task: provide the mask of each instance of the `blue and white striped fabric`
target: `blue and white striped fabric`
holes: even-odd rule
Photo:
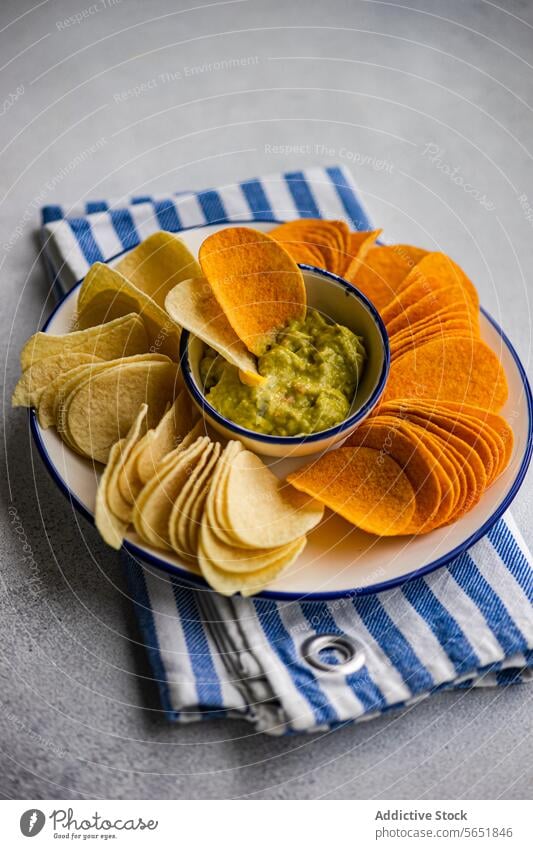
[[[404,707],[442,689],[478,686],[503,686],[530,680],[533,666],[532,558],[509,514],[497,522],[487,536],[445,568],[381,594],[343,598],[329,602],[278,602],[263,599],[223,598],[210,591],[194,588],[126,555],[125,562],[133,600],[164,710],[170,719],[184,722],[217,717],[243,717],[254,723],[258,730],[273,734],[311,732],[377,716],[392,709]],[[199,193],[183,193],[164,198],[136,198],[127,206],[118,207],[103,201],[87,203],[83,209],[48,206],[43,211],[44,249],[59,293],[84,276],[91,262],[107,260],[159,229],[176,230],[220,221],[286,219],[302,217],[343,218],[360,230],[371,227],[350,175],[344,168],[316,168],[249,181]],[[321,672],[307,662],[302,644],[315,634],[346,635],[364,646],[365,664],[357,673]]]

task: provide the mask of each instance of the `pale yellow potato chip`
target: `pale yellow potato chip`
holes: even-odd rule
[[[201,276],[201,270],[197,261],[180,238],[174,234],[164,231],[159,231],[149,236],[113,267],[140,290],[153,299],[160,307],[164,308],[166,295],[180,282],[189,278]]]
[[[192,470],[209,443],[208,437],[199,437],[194,444],[183,450],[180,446],[162,462],[161,467],[140,493],[133,510],[133,522],[136,532],[144,541],[158,548],[171,549],[168,527],[173,505],[181,490],[186,483]]]
[[[58,376],[67,372],[79,365],[98,362],[103,362],[103,360],[92,355],[78,352],[72,352],[47,357],[36,361],[24,371],[15,388],[12,398],[12,406],[37,407],[41,396],[44,391]]]
[[[63,403],[70,393],[72,388],[76,383],[85,379],[88,374],[95,373],[106,365],[105,361],[91,364],[87,363],[76,367],[59,375],[44,389],[39,398],[37,413],[40,426],[45,429],[56,424],[58,407]]]
[[[147,432],[137,444],[133,448],[127,460],[119,472],[118,481],[118,486],[121,496],[125,502],[133,506],[138,495],[143,488],[144,484],[138,475],[137,466],[137,461],[143,450],[143,444],[149,432],[153,437],[153,430]]]
[[[52,356],[76,352],[92,355],[101,359],[110,360],[148,351],[148,339],[145,326],[140,316],[133,312],[103,324],[99,324],[84,330],[76,330],[63,335],[56,335],[40,332],[35,334],[25,343],[20,356],[22,369],[26,370],[37,361]]]
[[[242,444],[237,441],[230,441],[225,448],[221,456],[213,475],[205,504],[205,511],[206,519],[213,531],[219,539],[229,544],[234,544],[232,536],[230,536],[227,526],[227,522],[223,515],[223,491],[226,478],[234,458],[243,448]]]
[[[237,335],[215,297],[210,285],[203,277],[184,281],[174,288],[168,295],[165,302],[166,310],[174,320],[216,351],[226,360],[244,373],[261,379],[257,372],[257,364],[256,359]]]
[[[199,532],[211,481],[222,452],[222,448],[219,443],[215,443],[215,449],[207,467],[202,476],[197,482],[188,502],[184,508],[186,517],[185,526],[185,532],[189,549],[197,558],[198,548]]]
[[[133,505],[139,494],[145,485],[139,474],[138,467],[138,462],[141,455],[147,450],[148,442],[154,438],[155,429],[150,429],[134,448],[124,467],[121,471],[118,482],[121,495],[129,504]],[[187,448],[191,444],[202,434],[203,426],[202,421],[198,420],[190,432],[185,435],[174,450]],[[169,455],[167,455],[161,459],[161,463]]]
[[[107,502],[115,516],[127,524],[132,521],[133,508],[131,504],[123,498],[119,486],[119,477],[134,448],[145,433],[148,408],[147,404],[142,404],[136,417],[131,426],[126,438],[122,440],[120,455],[108,479],[106,496]]]
[[[199,542],[203,556],[214,566],[221,571],[233,574],[240,574],[253,573],[270,567],[277,564],[286,557],[291,557],[295,548],[299,547],[303,538],[297,540],[282,546],[267,549],[261,548],[243,548],[229,545],[218,538],[204,516],[200,529]]]
[[[95,526],[106,543],[117,550],[121,547],[127,528],[127,523],[122,522],[111,509],[107,497],[108,482],[117,464],[120,460],[121,451],[126,440],[122,439],[113,445],[109,454],[109,459],[100,478],[98,489],[96,494],[95,517]]]
[[[220,444],[210,441],[196,465],[188,480],[176,499],[169,518],[168,528],[170,544],[175,551],[189,557],[197,557],[197,546],[190,543],[193,537],[189,532],[189,527],[193,520],[192,514],[206,488],[206,484],[210,479],[220,455]]]
[[[127,358],[121,358],[111,361],[102,361],[78,366],[60,375],[44,390],[39,399],[38,412],[39,423],[41,427],[46,428],[55,424],[59,432],[61,428],[57,421],[64,418],[63,414],[69,394],[88,377],[107,369],[124,363],[150,361],[168,362],[168,358],[159,354],[138,354]]]
[[[139,289],[119,272],[102,263],[96,263],[91,266],[80,288],[78,299],[78,326],[83,327],[105,323],[125,313],[137,312],[142,318],[149,338],[150,350],[166,354],[175,360],[179,360],[179,345],[180,329],[162,307],[148,295]]]
[[[227,531],[235,541],[235,545],[269,548],[286,544],[304,535],[319,523],[322,518],[324,508],[319,502],[298,491],[288,483],[279,480],[256,455],[246,450],[238,453],[231,462],[222,499],[227,525]]]
[[[137,472],[141,481],[146,484],[153,475],[160,461],[181,442],[190,431],[200,415],[192,404],[187,390],[182,390],[175,399],[174,403],[162,418],[148,438],[148,433],[144,446],[137,459]]]
[[[149,408],[148,423],[150,427],[160,419],[167,403],[174,398],[177,365],[169,360],[165,362],[157,361],[132,362],[124,361],[119,365],[104,370],[88,378],[69,397],[65,405],[66,427],[79,452],[99,462],[107,462],[110,448],[118,439],[126,435],[142,403],[147,403]]]
[[[265,589],[275,577],[290,566],[297,558],[305,546],[307,538],[303,537],[294,541],[294,547],[290,556],[286,554],[277,562],[264,569],[245,574],[233,574],[220,570],[209,561],[201,544],[199,546],[199,558],[200,568],[203,576],[210,586],[222,595],[229,596],[239,592],[244,596],[251,596]]]

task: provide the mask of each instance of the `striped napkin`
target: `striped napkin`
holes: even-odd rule
[[[448,566],[380,594],[347,596],[329,602],[291,601],[278,602],[268,599],[223,598],[208,590],[193,586],[123,554],[132,598],[167,718],[184,722],[216,717],[241,717],[253,722],[257,730],[276,735],[323,730],[409,705],[441,689],[508,685],[531,680],[533,667],[532,558],[510,515],[504,516],[492,528],[489,534]],[[58,296],[83,277],[92,262],[109,260],[159,229],[176,231],[208,223],[319,217],[344,219],[355,229],[371,229],[349,171],[331,166],[269,176],[198,193],[181,193],[162,198],[136,197],[126,207],[103,201],[86,203],[83,208],[48,206],[43,209],[43,248]]]

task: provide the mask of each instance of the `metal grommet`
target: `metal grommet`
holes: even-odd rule
[[[309,664],[322,671],[332,673],[339,673],[345,675],[359,671],[365,664],[365,654],[362,646],[354,639],[346,635],[323,634],[312,636],[305,640],[301,647],[302,655]],[[320,651],[331,650],[340,655],[340,660],[335,663],[329,663],[320,657]]]

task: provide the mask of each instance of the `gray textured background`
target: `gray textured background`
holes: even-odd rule
[[[483,303],[506,328],[525,363],[530,353],[530,307],[533,231],[519,200],[525,194],[533,206],[531,142],[533,91],[533,4],[527,0],[502,3],[418,0],[396,2],[247,0],[199,5],[195,1],[97,0],[85,20],[66,28],[63,19],[92,5],[88,0],[74,2],[3,0],[0,6],[1,98],[20,91],[15,102],[0,109],[1,334],[5,375],[1,526],[0,621],[0,795],[18,798],[177,798],[190,797],[339,798],[521,798],[527,794],[531,688],[442,695],[408,712],[330,734],[280,741],[254,735],[245,723],[210,723],[172,728],[163,719],[116,558],[57,491],[32,448],[25,412],[8,408],[22,342],[40,326],[49,309],[47,283],[36,253],[34,233],[40,203],[209,186],[306,164],[341,162],[351,165],[370,211],[389,239],[447,249],[476,281]],[[531,476],[516,500],[513,512],[531,545]],[[202,66],[225,59],[243,60],[238,67],[217,71]],[[278,149],[280,145],[310,146],[298,155]],[[432,162],[427,145],[442,149]],[[61,174],[83,152],[82,163]],[[26,558],[34,558],[33,584]],[[142,83],[145,91],[122,95]],[[98,152],[85,154],[100,139]]]

